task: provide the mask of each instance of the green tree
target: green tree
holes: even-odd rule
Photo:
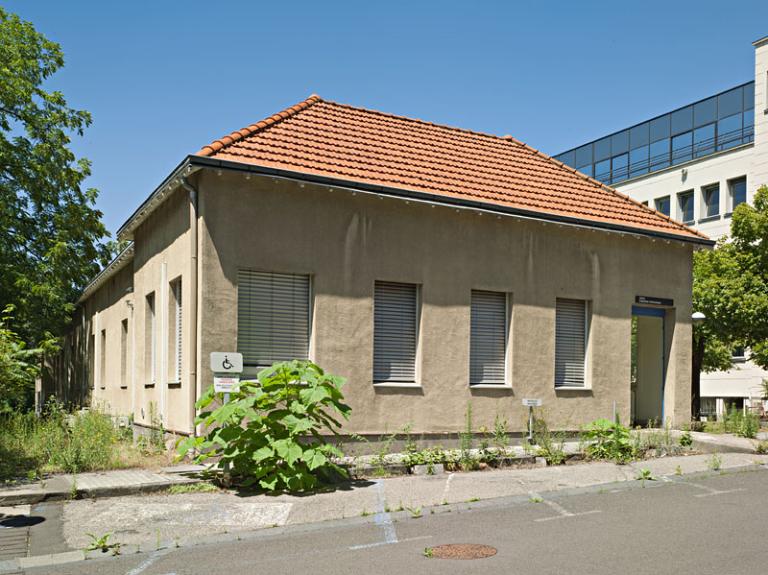
[[[29,349],[13,330],[8,327],[13,310],[12,306],[7,306],[0,317],[0,415],[5,412],[17,410],[29,404],[32,399],[32,393],[34,386],[34,380],[39,371],[38,364],[38,359],[43,350],[39,349]]]
[[[698,414],[698,373],[731,368],[731,352],[736,346],[748,348],[750,360],[768,370],[768,187],[762,186],[755,194],[754,205],[742,204],[735,209],[732,217],[730,237],[722,238],[715,249],[698,251],[694,256],[693,310],[703,312],[707,320],[694,328],[694,373],[693,406],[694,416]]]
[[[70,136],[81,135],[91,121],[89,113],[69,108],[62,92],[44,90],[42,86],[65,63],[60,45],[46,39],[31,24],[0,8],[0,306],[14,305],[14,332],[30,346],[51,338],[51,334],[61,334],[70,317],[78,293],[110,255],[102,241],[108,234],[94,205],[97,194],[95,189],[82,189],[82,183],[90,173],[90,163],[84,159],[77,159],[69,148]]]

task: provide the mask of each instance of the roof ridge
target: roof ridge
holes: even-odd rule
[[[445,124],[441,124],[408,116],[400,115],[373,109],[338,102],[324,99],[323,102],[327,104],[358,111],[363,111],[385,117],[414,122],[422,125],[450,130],[497,140],[501,142],[507,137],[493,134]]]
[[[316,94],[311,94],[307,99],[269,117],[265,119],[241,129],[233,132],[216,140],[200,149],[195,155],[205,156],[209,156],[219,151],[229,145],[252,135],[258,131],[265,129],[293,116],[315,104],[324,100]]]
[[[560,166],[607,191],[635,205],[640,207],[645,211],[661,216],[680,229],[691,232],[705,239],[710,239],[705,234],[670,217],[636,200],[627,194],[625,194],[601,182],[553,157],[548,155],[517,139],[509,135],[504,138],[515,142],[530,151]]]

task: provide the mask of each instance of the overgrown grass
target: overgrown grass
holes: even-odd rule
[[[34,480],[47,473],[60,472],[74,473],[139,466],[147,453],[133,446],[129,432],[119,430],[113,424],[112,418],[97,410],[68,414],[60,409],[52,408],[42,417],[36,417],[34,413],[13,413],[0,415],[0,482],[13,482],[21,479]]]

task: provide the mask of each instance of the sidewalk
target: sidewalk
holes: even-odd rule
[[[165,468],[157,472],[135,469],[75,474],[57,475],[37,483],[8,488],[0,489],[0,506],[10,506],[35,504],[44,501],[54,501],[81,498],[108,497],[164,490],[173,485],[189,484],[201,482],[191,474],[204,470],[203,466],[188,465]]]

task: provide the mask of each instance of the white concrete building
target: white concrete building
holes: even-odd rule
[[[730,216],[735,206],[742,202],[752,202],[755,191],[762,185],[768,185],[768,36],[755,42],[755,75],[753,80],[557,155],[557,159],[607,184],[641,202],[716,239],[726,235],[730,228]],[[768,373],[748,361],[744,349],[736,349],[732,367],[729,371],[701,374],[702,415],[710,416],[721,413],[730,406],[747,407],[761,400],[763,379],[768,379]]]

